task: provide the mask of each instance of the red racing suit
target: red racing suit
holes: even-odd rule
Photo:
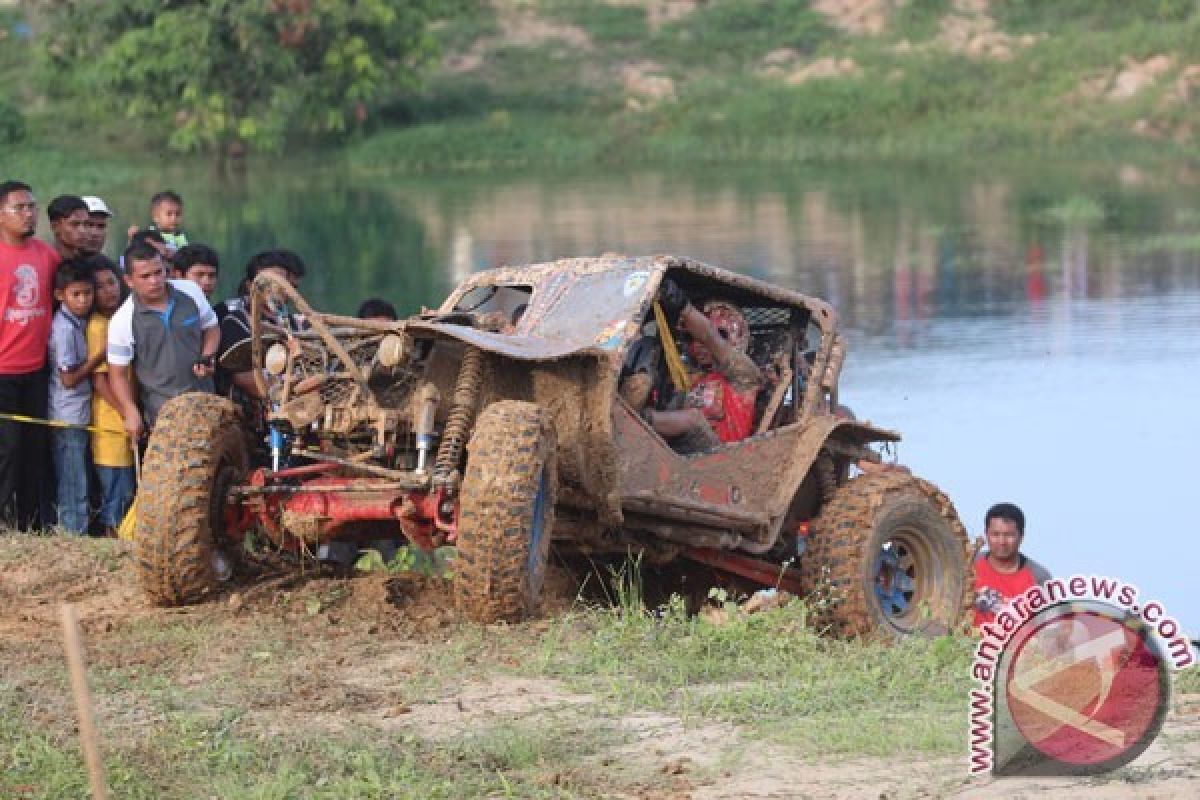
[[[722,443],[737,442],[753,434],[757,389],[738,391],[722,373],[713,371],[704,374],[697,380],[688,394],[688,405],[700,409]]]

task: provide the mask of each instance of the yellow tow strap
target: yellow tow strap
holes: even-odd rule
[[[685,392],[689,391],[690,385],[687,370],[683,362],[669,325],[659,302],[655,301],[653,305],[656,321],[663,347],[668,370],[673,383],[678,391]]]
[[[127,541],[132,541],[135,537],[137,508],[138,497],[136,493],[125,516],[117,529],[119,539]]]

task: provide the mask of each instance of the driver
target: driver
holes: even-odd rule
[[[724,443],[740,441],[753,434],[756,397],[764,382],[763,374],[747,353],[750,341],[749,327],[740,309],[724,300],[710,300],[697,310],[674,281],[666,280],[660,295],[660,304],[671,327],[679,326],[692,337],[688,351],[693,367],[689,372],[689,390],[682,397],[682,408],[663,411],[648,408],[643,415],[653,429],[665,438],[675,439],[673,446],[683,453],[704,452]]]

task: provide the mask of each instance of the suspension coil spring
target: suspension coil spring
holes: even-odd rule
[[[463,356],[450,410],[447,415],[433,470],[433,481],[435,485],[445,486],[454,482],[476,407],[482,382],[484,361],[482,351],[474,347],[467,347]]]

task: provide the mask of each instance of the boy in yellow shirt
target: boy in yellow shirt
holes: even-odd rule
[[[109,381],[107,362],[102,361],[92,375],[93,392],[92,425],[98,428],[111,430],[117,433],[102,433],[93,431],[91,440],[92,454],[101,487],[101,505],[99,518],[109,536],[115,537],[121,522],[131,504],[135,488],[134,461],[129,438],[123,433],[124,423]],[[89,357],[106,351],[109,319],[122,303],[122,285],[114,263],[103,254],[90,257],[96,281],[94,312],[88,320],[86,335]]]

